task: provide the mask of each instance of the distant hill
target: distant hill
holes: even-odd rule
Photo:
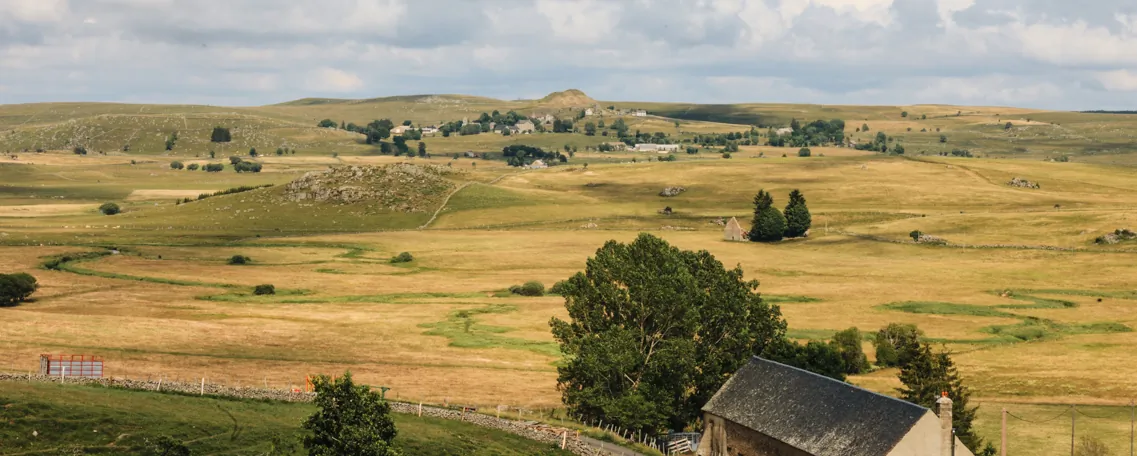
[[[583,92],[577,89],[570,89],[564,91],[551,93],[537,102],[542,106],[556,108],[580,108],[599,104],[596,100],[590,97]]]

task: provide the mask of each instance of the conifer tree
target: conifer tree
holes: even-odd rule
[[[806,201],[803,195],[799,190],[795,189],[789,194],[789,202],[785,209],[785,217],[787,221],[785,236],[792,238],[805,236],[811,225],[812,220],[811,215],[806,205]]]
[[[756,242],[774,242],[779,241],[783,238],[786,228],[786,219],[778,209],[773,206],[773,200],[771,195],[764,190],[760,190],[754,200],[755,207],[751,230],[749,232],[749,240]]]
[[[944,391],[952,401],[953,425],[957,436],[963,444],[977,454],[983,446],[983,440],[975,432],[972,426],[978,407],[969,407],[970,389],[964,386],[962,378],[946,350],[934,354],[929,344],[922,342],[909,361],[901,367],[899,377],[904,386],[898,390],[903,400],[928,408],[938,413],[936,402]]]

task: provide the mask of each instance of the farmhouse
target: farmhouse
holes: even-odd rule
[[[393,135],[401,135],[408,131],[412,129],[412,127],[401,125],[400,125],[391,129],[390,133]]]
[[[705,428],[697,455],[702,456],[949,456],[974,456],[952,433],[951,399],[944,397],[939,400],[940,416],[925,408],[806,371],[754,356],[750,362],[731,377],[703,408]]]
[[[679,149],[679,145],[671,144],[636,144],[634,148],[635,151],[644,152],[649,152],[653,151],[663,153],[678,151]]]
[[[435,134],[439,132],[439,128],[435,126],[428,126],[422,128],[421,131],[424,134]]]
[[[744,231],[735,217],[732,217],[726,224],[724,228],[724,240],[729,241],[744,241],[746,240]]]
[[[626,143],[617,141],[618,142],[609,142],[603,143],[610,147],[615,151],[623,151],[627,149]]]
[[[517,130],[517,133],[526,134],[532,134],[535,130],[535,126],[532,121],[527,120],[523,120],[516,123],[515,126]]]
[[[593,108],[586,108],[584,111],[584,115],[586,116],[590,116],[594,115],[595,112]]]
[[[528,168],[533,169],[544,169],[548,167],[546,163],[543,161],[538,159],[528,165]]]
[[[632,111],[631,115],[637,117],[645,117],[647,116],[647,112],[646,110],[638,109],[640,110],[636,110]]]

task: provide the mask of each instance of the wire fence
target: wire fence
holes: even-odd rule
[[[982,404],[977,426],[980,433],[995,445],[1001,455],[1028,456],[1105,456],[1136,455],[1134,444],[1137,438],[1137,406],[1132,402],[1127,405],[1055,404]]]

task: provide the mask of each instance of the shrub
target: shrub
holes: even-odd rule
[[[81,146],[77,146],[73,148],[73,153],[77,155],[86,155],[88,152],[86,148]]]
[[[270,284],[263,284],[257,285],[254,289],[254,295],[275,295],[275,289],[274,285]]]
[[[252,259],[249,257],[241,255],[233,255],[228,261],[228,265],[244,265],[252,262]]]
[[[907,118],[908,116],[908,112],[906,111],[902,111],[901,116],[903,118]]]
[[[565,281],[558,281],[551,286],[548,290],[548,294],[562,295],[565,291],[566,284]]]
[[[180,170],[185,168],[185,166],[182,162],[178,161],[175,161],[170,163],[170,168],[176,170]]]
[[[236,165],[242,162],[244,160],[240,157],[236,156],[230,156],[229,159],[231,165]]]
[[[187,170],[191,171],[195,171],[199,169],[199,165],[195,163],[192,163],[186,166]]]
[[[810,157],[811,155],[811,150],[808,148],[800,148],[798,152],[798,156],[801,157]]]
[[[258,163],[241,161],[241,162],[235,164],[234,168],[237,173],[248,172],[255,173],[259,173],[262,169],[262,164]]]
[[[219,172],[224,170],[224,165],[219,163],[211,163],[206,165],[202,168],[207,172]]]
[[[545,288],[542,283],[535,281],[530,281],[520,286],[515,285],[510,287],[511,293],[526,296],[543,296],[545,293]]]
[[[108,202],[103,204],[99,207],[99,211],[105,215],[113,215],[120,214],[121,210],[120,206],[112,202]]]
[[[408,252],[403,252],[391,258],[389,262],[393,264],[402,263],[406,263],[414,261],[413,255]]]
[[[723,152],[722,154],[722,158],[727,159],[733,158],[732,157],[731,153],[727,152]]]
[[[1107,446],[1099,438],[1083,436],[1079,440],[1078,445],[1075,452],[1075,456],[1107,456],[1111,454]]]
[[[918,230],[914,230],[909,233],[909,235],[913,240],[914,242],[918,242],[920,238],[923,234],[922,232]]]
[[[14,306],[25,301],[37,290],[38,286],[37,280],[32,276],[26,273],[16,273],[12,274],[0,274],[0,307]]]

